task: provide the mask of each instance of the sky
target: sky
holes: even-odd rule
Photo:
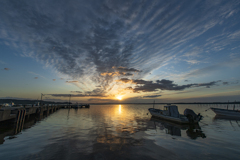
[[[34,0],[0,0],[0,98],[29,99],[41,99],[41,93],[44,94],[43,100],[54,101],[67,101],[70,97],[72,102],[87,103],[152,103],[155,99],[155,103],[170,102],[213,102],[240,101],[240,1],[236,0],[183,0],[179,1],[175,0],[120,0],[44,0],[40,1]]]

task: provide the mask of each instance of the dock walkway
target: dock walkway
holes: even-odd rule
[[[25,119],[25,116],[29,116],[33,114],[39,115],[43,115],[45,113],[50,114],[48,113],[52,113],[61,108],[63,106],[35,106],[33,107],[9,107],[1,108],[0,111],[0,122],[12,119],[16,119],[20,118],[17,116],[24,116]]]

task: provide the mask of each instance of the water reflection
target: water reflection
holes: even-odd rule
[[[234,117],[222,116],[216,115],[213,119],[214,122],[218,122],[223,123],[225,124],[229,122],[230,126],[235,130],[237,129],[234,127],[236,127],[240,128],[240,118],[236,117]]]
[[[119,114],[121,114],[121,105],[119,105]]]
[[[240,121],[240,117],[236,117],[224,116],[217,115],[212,119],[216,121],[219,120],[233,120]]]
[[[30,128],[35,125],[37,121],[40,121],[49,115],[34,116],[35,115],[28,117],[27,119],[27,116],[23,125],[19,126],[19,124],[15,123],[15,121],[14,120],[10,120],[3,122],[0,123],[0,144],[3,144],[5,141],[5,137],[8,137],[8,139],[12,139],[17,138],[17,134],[21,133],[21,131],[26,129]]]
[[[207,114],[205,111],[207,107],[186,106],[189,108],[193,108],[196,112],[205,113],[203,121],[206,125],[202,123],[193,126],[189,125],[180,125],[165,121],[151,118],[151,116],[146,114],[147,109],[151,106],[143,105],[93,105],[88,109],[62,109],[42,120],[36,119],[29,121],[29,129],[25,130],[20,134],[5,137],[5,142],[0,147],[0,157],[4,159],[215,159],[217,154],[219,159],[225,159],[230,158],[224,153],[228,152],[232,159],[239,157],[239,151],[233,148],[240,148],[238,136],[240,130],[234,130],[234,132],[229,132],[230,123],[226,123],[216,123],[212,120],[215,114],[210,111]],[[184,110],[185,106],[182,107],[179,105],[180,110]],[[156,109],[162,106],[155,105]],[[224,126],[228,126],[228,128],[221,128]],[[27,129],[26,124],[23,129]],[[205,134],[203,133],[207,133],[207,139]],[[226,146],[224,149],[222,146]]]
[[[151,117],[151,119],[150,120],[154,122],[154,125],[159,127],[160,130],[165,130],[166,132],[166,134],[168,134],[176,136],[181,136],[181,130],[186,130],[186,135],[192,139],[197,139],[199,137],[206,138],[206,135],[202,132],[200,127],[198,123],[196,124],[179,124],[163,120],[162,120],[155,118]]]

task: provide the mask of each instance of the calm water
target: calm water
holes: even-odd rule
[[[147,109],[152,105],[91,105],[90,109],[62,109],[37,122],[35,118],[31,120],[27,121],[22,132],[15,135],[8,135],[11,131],[0,131],[0,159],[71,159],[150,159],[239,159],[240,155],[240,121],[236,120],[222,119],[216,118],[214,113],[210,110],[204,111],[211,106],[187,105],[178,105],[180,114],[187,108],[193,109],[197,113],[201,113],[204,117],[202,121],[198,125],[192,126],[184,125],[178,125],[171,123],[154,119],[147,113]],[[155,105],[156,108],[162,108],[164,105]],[[217,107],[224,108],[222,105]]]

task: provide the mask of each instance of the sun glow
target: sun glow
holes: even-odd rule
[[[118,100],[122,100],[122,96],[118,96],[116,97]]]

